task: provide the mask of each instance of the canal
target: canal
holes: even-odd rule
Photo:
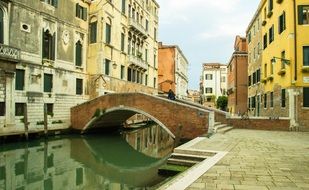
[[[20,190],[28,190],[43,189],[47,190],[86,189],[109,189],[113,190],[132,189],[153,189],[167,178],[158,174],[158,169],[166,163],[167,157],[171,154],[174,145],[174,141],[166,131],[156,124],[152,124],[133,130],[121,130],[107,134],[101,133],[85,135],[86,136],[72,135],[49,137],[47,140],[43,139],[37,139],[26,142],[21,142],[0,144],[0,189],[9,190],[13,189]]]

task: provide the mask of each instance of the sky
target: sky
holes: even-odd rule
[[[189,78],[189,89],[199,90],[199,80],[201,73],[203,63],[213,62],[227,64],[229,61],[233,52],[234,42],[236,35],[245,36],[246,30],[258,6],[260,0],[156,0],[160,6],[159,13],[159,41],[166,45],[178,45],[189,62],[189,68],[188,72]]]

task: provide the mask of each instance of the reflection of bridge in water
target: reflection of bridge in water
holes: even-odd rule
[[[20,188],[27,189],[112,189],[121,189],[121,187],[145,187],[154,184],[163,179],[157,173],[157,169],[161,164],[165,162],[165,158],[157,158],[152,155],[160,154],[165,156],[172,151],[172,148],[168,151],[164,147],[173,147],[167,143],[173,144],[171,137],[162,140],[166,143],[160,142],[159,131],[154,127],[151,135],[147,134],[150,130],[150,128],[141,129],[139,132],[133,131],[123,134],[123,137],[115,135],[104,136],[92,135],[82,138],[77,136],[61,139],[55,139],[48,141],[32,141],[28,143],[17,143],[0,146],[0,189],[16,189]],[[157,151],[165,151],[163,154]],[[140,140],[134,139],[138,136]],[[129,144],[125,139],[130,140]]]
[[[146,116],[157,123],[173,136],[178,135],[181,128],[181,138],[193,138],[208,132],[208,125],[209,111],[204,109],[183,103],[170,100],[146,94],[138,93],[123,93],[119,94],[115,93],[105,95],[72,108],[71,111],[71,119],[72,127],[77,130],[84,131],[93,128],[113,128],[121,126],[127,119],[138,113]]]

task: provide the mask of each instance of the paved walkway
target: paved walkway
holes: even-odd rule
[[[226,151],[230,152],[214,166],[187,188],[188,190],[213,189],[229,189],[262,190],[266,189],[271,190],[293,190],[291,189],[309,190],[309,133],[287,132],[277,132],[235,129],[225,134],[217,134],[194,145],[191,147],[205,150]]]

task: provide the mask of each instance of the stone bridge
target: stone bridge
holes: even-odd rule
[[[102,96],[71,108],[71,123],[73,129],[83,132],[92,128],[104,127],[109,128],[122,126],[126,120],[137,113],[142,114],[148,117],[164,128],[167,132],[171,134],[173,138],[178,137],[191,139],[203,134],[207,133],[209,124],[209,111],[190,105],[184,103],[178,102],[155,96],[142,93],[115,93]]]

